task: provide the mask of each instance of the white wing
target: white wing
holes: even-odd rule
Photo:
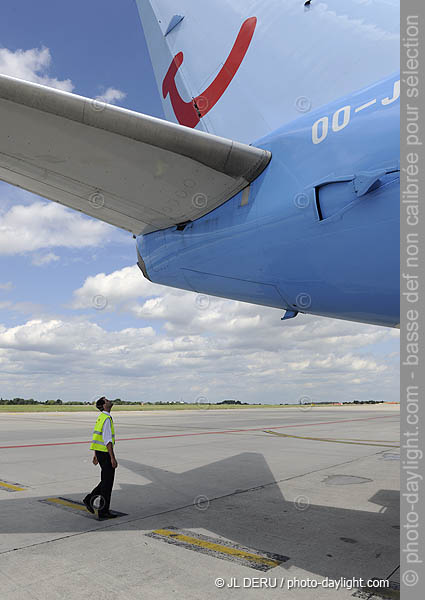
[[[0,179],[92,216],[138,235],[196,219],[216,208],[245,187],[260,174],[270,160],[270,153],[253,147],[58,90],[0,75]]]

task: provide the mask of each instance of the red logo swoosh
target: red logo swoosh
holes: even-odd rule
[[[175,77],[183,61],[182,51],[175,55],[163,80],[162,90],[164,99],[169,93],[172,106],[177,119],[180,124],[193,128],[199,123],[200,119],[208,113],[219,100],[229,85],[239,68],[245,56],[253,36],[257,21],[256,17],[250,17],[243,23],[230,53],[222,68],[214,80],[203,93],[186,103],[182,98],[176,86]]]

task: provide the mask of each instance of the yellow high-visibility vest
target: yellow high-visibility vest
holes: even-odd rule
[[[90,447],[91,450],[96,450],[105,452],[109,452],[105,444],[104,446],[102,432],[103,425],[106,419],[110,419],[111,423],[112,443],[114,446],[115,442],[115,438],[114,425],[111,416],[101,413],[98,417],[96,421],[95,427],[93,432],[92,443]]]

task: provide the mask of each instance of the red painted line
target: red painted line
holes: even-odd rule
[[[117,441],[129,441],[149,439],[167,438],[193,436],[206,435],[222,434],[239,432],[262,431],[265,429],[276,429],[297,427],[314,426],[330,424],[370,420],[386,418],[393,418],[393,415],[385,415],[387,416],[382,416],[362,418],[322,422],[277,426],[242,429],[225,430],[219,431],[196,432],[177,434],[173,434],[127,438],[118,438]],[[56,446],[64,445],[85,444],[91,443],[91,439],[90,441],[80,441],[64,442],[20,445],[0,446],[0,449],[24,448],[33,447]]]
[[[201,118],[207,114],[220,99],[236,74],[247,52],[253,36],[257,21],[256,17],[249,17],[242,25],[229,55],[217,76],[204,92],[187,102],[183,100],[178,90],[175,79],[178,71],[182,64],[184,56],[182,51],[175,55],[163,80],[162,88],[163,98],[169,96],[176,117],[180,124],[193,128],[198,124]]]

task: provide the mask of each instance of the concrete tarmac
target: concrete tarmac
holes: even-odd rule
[[[0,587],[2,600],[79,600],[86,597],[123,600],[183,598],[194,599],[261,598],[334,599],[397,597],[399,550],[399,406],[393,405],[331,407],[137,412],[113,412],[117,438],[116,451],[118,463],[111,508],[126,515],[100,522],[81,505],[82,498],[99,482],[100,469],[92,464],[89,443],[97,413],[1,413],[0,426]],[[391,591],[368,592],[361,586],[371,577],[390,581]]]

